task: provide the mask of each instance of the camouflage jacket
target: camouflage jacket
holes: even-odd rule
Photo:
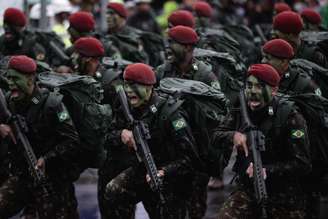
[[[25,55],[30,57],[39,61],[41,61],[45,60],[46,56],[46,51],[44,47],[39,43],[36,41],[36,37],[32,32],[26,31],[22,34],[22,39],[18,41],[16,45],[13,43],[6,43],[4,38],[6,37],[4,35],[0,36],[0,54],[4,56],[21,55]]]
[[[286,106],[284,102],[274,99],[271,104],[260,111],[249,113],[253,124],[259,128],[265,136],[265,151],[261,153],[262,161],[268,177],[265,181],[269,198],[271,202],[282,203],[292,203],[297,202],[297,197],[303,194],[300,183],[300,178],[306,176],[311,170],[311,164],[309,150],[309,142],[306,121],[296,108],[291,111],[285,124],[278,124],[276,119]],[[226,148],[223,150],[232,150],[233,146],[233,137],[236,130],[242,132],[242,127],[239,108],[235,108],[226,118],[224,124],[215,131],[213,137],[213,144],[219,148]],[[246,173],[246,170],[249,165],[250,159],[245,157],[244,152],[238,150],[237,158],[234,166],[234,170],[238,175],[238,184],[246,191],[254,195],[253,183]],[[272,113],[269,113],[269,106],[272,110]]]
[[[60,182],[64,180],[70,182],[76,180],[80,173],[80,168],[77,164],[77,159],[80,155],[81,151],[78,146],[79,144],[79,138],[70,116],[66,108],[62,102],[62,96],[55,93],[52,93],[45,89],[36,89],[31,99],[31,101],[27,109],[23,110],[15,110],[14,104],[10,102],[9,103],[12,112],[21,117],[25,121],[27,129],[25,133],[31,144],[37,158],[43,157],[45,159],[46,173],[50,179]],[[11,166],[11,174],[21,174],[28,177],[28,167],[25,159],[23,155],[23,151],[22,147],[19,143],[18,145],[9,145],[9,155]]]

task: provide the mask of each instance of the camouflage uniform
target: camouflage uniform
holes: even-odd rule
[[[270,105],[256,112],[250,112],[250,118],[254,124],[262,131],[265,136],[265,151],[261,152],[263,168],[266,168],[267,178],[265,182],[267,187],[268,197],[267,211],[270,218],[304,218],[305,200],[305,196],[301,187],[300,179],[311,171],[311,164],[309,154],[309,146],[306,123],[302,115],[294,108],[288,116],[287,121],[283,124],[276,124],[275,118],[279,118],[279,114],[284,112],[283,110],[288,104],[284,102],[280,102],[275,98]],[[219,218],[225,219],[230,218],[236,219],[237,218],[259,218],[259,213],[254,194],[253,183],[246,173],[249,162],[245,157],[244,153],[238,152],[237,159],[234,168],[238,175],[238,188],[224,204],[219,213]],[[239,130],[241,127],[238,111],[237,111],[227,117],[225,125],[214,133],[213,144],[219,147],[224,147],[232,149],[234,130]],[[269,107],[273,110],[273,115],[268,115]]]
[[[118,49],[121,54],[122,58],[128,60],[132,62],[139,62],[148,63],[148,56],[144,51],[142,42],[139,35],[138,30],[128,26],[124,26],[120,31],[116,33],[112,33],[105,36],[103,40],[107,40],[113,43],[114,46]]]
[[[164,218],[184,218],[186,213],[186,205],[191,187],[193,172],[193,166],[197,165],[197,160],[195,152],[195,148],[188,125],[180,110],[173,112],[171,116],[166,119],[160,113],[164,104],[167,100],[154,93],[152,98],[143,112],[138,111],[133,112],[135,119],[140,119],[145,122],[148,126],[151,138],[148,142],[150,150],[152,154],[158,169],[164,170],[165,174],[163,180],[164,188],[163,188],[166,201],[164,208]],[[160,218],[161,209],[158,195],[151,190],[149,185],[146,181],[146,170],[142,162],[125,170],[108,183],[106,189],[106,197],[108,205],[112,209],[108,209],[110,218],[129,218],[130,212],[126,209],[131,209],[137,202],[142,201],[151,219],[152,218]],[[118,130],[116,139],[120,139],[120,133]]]
[[[122,110],[121,108],[115,92],[115,86],[122,86],[122,81],[119,79],[117,79],[113,81],[112,80],[111,85],[107,86],[108,89],[105,89],[105,97],[108,97],[104,100],[110,100],[111,105],[113,110],[113,120],[110,126],[109,133],[106,138],[105,148],[107,152],[107,156],[105,161],[103,165],[99,168],[98,175],[99,175],[98,182],[98,199],[99,207],[102,219],[110,219],[110,213],[112,207],[105,198],[106,185],[124,170],[136,163],[135,154],[129,151],[127,147],[121,142],[120,134],[122,129],[126,127],[126,122],[122,114],[121,115]],[[126,218],[134,218],[134,214],[135,206],[131,205],[130,208],[126,208],[125,211]]]
[[[0,36],[0,54],[4,56],[21,55],[25,55],[30,57],[39,61],[41,61],[45,60],[46,56],[46,51],[44,47],[40,44],[37,41],[36,37],[32,32],[25,30],[21,35],[21,39],[20,39],[16,42],[5,43],[5,37],[4,35]]]
[[[72,182],[78,178],[81,170],[76,161],[81,153],[78,147],[78,136],[68,112],[61,101],[61,96],[55,94],[43,89],[36,88],[32,96],[30,104],[27,109],[15,108],[13,104],[10,104],[12,111],[21,116],[25,119],[28,130],[26,134],[35,152],[37,157],[43,157],[46,164],[46,173],[52,189],[51,199],[50,201],[43,199],[41,191],[35,186],[28,170],[28,166],[22,153],[21,145],[9,144],[9,149],[10,175],[0,187],[0,218],[7,218],[13,216],[26,206],[32,203],[37,209],[40,218],[59,218],[66,219],[78,218],[77,207],[77,203],[74,192],[74,187]],[[52,204],[56,213],[47,211]]]
[[[156,73],[157,81],[160,82],[160,80],[166,77],[175,77],[192,80],[200,81],[213,87],[220,90],[220,84],[217,78],[212,71],[212,69],[209,65],[202,61],[195,59],[193,59],[190,70],[188,73],[181,75],[175,65],[168,62],[166,62],[162,65],[161,65],[156,69]],[[195,179],[193,183],[193,188],[190,201],[188,207],[189,214],[191,218],[202,218],[205,214],[207,203],[206,205],[207,197],[207,185],[209,180],[209,176],[205,173],[197,172]]]

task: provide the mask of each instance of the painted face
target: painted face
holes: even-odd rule
[[[120,17],[114,10],[110,9],[108,9],[107,12],[107,23],[109,31],[111,29],[115,29],[118,25]]]
[[[124,84],[124,89],[127,95],[127,97],[130,103],[131,107],[136,108],[146,104],[149,100],[151,96],[152,92],[152,86],[149,86],[136,83],[132,83],[125,81]]]
[[[167,51],[168,59],[173,63],[178,63],[183,61],[184,60],[187,53],[186,48],[184,45],[180,44],[173,40],[170,40],[169,38]]]
[[[27,76],[16,71],[12,69],[9,69],[7,73],[7,77],[10,91],[10,99],[11,99],[16,102],[18,101],[25,100],[27,99],[30,94],[33,85],[28,81],[31,79]]]
[[[249,107],[252,111],[256,111],[261,109],[266,106],[272,101],[273,97],[272,91],[272,87],[259,80],[255,77],[251,75],[246,80],[245,96],[246,96],[247,103]]]
[[[5,41],[8,42],[18,41],[20,39],[22,30],[23,30],[23,27],[21,27],[9,25],[5,23],[4,26],[4,32],[5,30],[4,37]]]

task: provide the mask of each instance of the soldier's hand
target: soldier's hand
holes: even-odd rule
[[[9,136],[14,143],[15,144],[17,144],[16,138],[15,137],[10,126],[5,124],[0,124],[0,134],[2,138],[5,138]]]
[[[42,158],[39,158],[36,164],[35,169],[41,170],[44,174],[45,172],[45,162],[44,158],[40,157]]]
[[[121,141],[129,147],[132,151],[135,150],[135,151],[137,150],[136,145],[133,134],[133,132],[129,130],[125,129],[123,129],[121,133]]]
[[[233,142],[234,148],[235,146],[238,150],[242,149],[244,151],[246,158],[248,155],[248,148],[246,142],[247,144],[247,139],[246,135],[239,132],[235,132],[233,138]]]
[[[249,178],[252,178],[254,174],[254,167],[252,161],[249,165],[249,166],[246,171],[247,175],[248,173]],[[262,168],[262,174],[264,179],[265,179],[267,178],[266,169],[264,168]]]
[[[164,174],[164,170],[158,170],[157,175],[159,177],[164,177],[165,173]],[[152,180],[151,179],[150,177],[147,173],[146,178],[147,183],[148,183]]]

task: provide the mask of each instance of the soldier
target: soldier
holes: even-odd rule
[[[134,2],[136,5],[134,11],[134,12],[128,19],[126,23],[132,27],[145,31],[152,32],[157,34],[161,34],[161,30],[158,24],[157,24],[154,12],[153,12],[150,4],[151,4],[152,0],[135,0]]]
[[[72,56],[74,65],[74,70],[80,74],[82,75],[86,75],[91,76],[97,79],[97,80],[101,80],[102,75],[99,71],[98,73],[98,69],[100,66],[100,58],[103,57],[104,53],[104,49],[102,44],[98,39],[91,37],[83,37],[79,39],[74,43],[74,51],[75,51]]]
[[[3,19],[4,23],[4,34],[0,38],[0,54],[4,56],[19,55],[26,55],[39,61],[45,60],[45,50],[43,46],[36,41],[35,35],[28,31],[26,29],[27,20],[24,13],[18,9],[14,8],[6,8]]]
[[[44,194],[32,178],[30,174],[29,168],[24,157],[21,143],[15,136],[14,132],[11,127],[3,120],[0,126],[0,134],[3,139],[7,139],[9,143],[9,148],[10,175],[0,188],[0,218],[9,218],[15,215],[28,204],[34,203],[38,213],[39,218],[65,218],[70,219],[75,218],[79,218],[77,210],[77,203],[74,192],[74,187],[73,182],[79,177],[80,169],[76,162],[81,153],[78,147],[79,139],[69,114],[61,100],[63,98],[56,93],[52,93],[45,89],[40,89],[35,82],[36,78],[36,63],[31,59],[25,56],[13,56],[9,62],[7,75],[10,89],[8,102],[8,106],[12,113],[22,121],[25,125],[26,129],[22,131],[27,137],[38,159],[35,167],[44,172],[50,184],[50,198],[45,199]]]
[[[321,90],[311,78],[305,74],[301,74],[298,68],[293,68],[293,66],[289,65],[290,60],[293,59],[294,55],[293,47],[289,43],[284,40],[279,39],[275,39],[266,43],[262,48],[263,52],[263,56],[262,63],[269,64],[276,69],[276,71],[280,74],[281,78],[279,86],[279,92],[286,94],[314,93],[321,96]]]
[[[177,26],[170,29],[168,33],[169,40],[168,57],[166,61],[156,69],[156,75],[158,84],[162,78],[169,77],[177,77],[181,78],[194,80],[201,81],[205,83],[218,89],[220,89],[220,85],[210,66],[204,62],[194,59],[193,54],[194,48],[199,39],[197,34],[192,28],[183,26]]]
[[[304,30],[309,31],[321,31],[322,29],[321,24],[322,18],[321,20],[321,15],[317,12],[309,8],[305,8],[300,14],[303,20],[304,26]]]
[[[148,55],[144,52],[142,40],[140,38],[140,34],[137,29],[135,29],[126,25],[127,16],[127,12],[123,4],[114,2],[108,4],[107,9],[108,7],[107,14],[108,33],[105,38],[111,41],[116,48],[117,48],[121,54],[122,58],[134,62],[141,62],[148,63]]]
[[[311,171],[311,164],[309,154],[309,146],[306,121],[295,106],[289,113],[287,121],[282,124],[276,124],[279,114],[286,112],[284,108],[289,107],[287,103],[275,97],[277,92],[280,79],[278,72],[272,67],[266,64],[255,64],[250,67],[247,74],[248,76],[245,83],[245,96],[248,113],[251,121],[265,136],[265,151],[261,152],[263,167],[262,176],[264,177],[268,195],[266,207],[269,217],[277,219],[282,218],[304,218],[305,197],[300,185],[300,177],[304,176]],[[241,133],[242,125],[240,115],[237,111],[226,117],[225,124],[214,133],[213,144],[231,150],[235,147],[239,149],[234,169],[237,173],[237,188],[226,201],[220,210],[218,219],[237,219],[260,218],[260,209],[255,198],[254,188],[252,180],[253,174],[253,165],[249,159],[247,140],[246,134]]]
[[[196,16],[196,26],[201,29],[203,28],[210,27],[211,21],[211,20],[213,13],[211,6],[207,3],[202,1],[197,1],[193,6],[194,11]]]
[[[302,58],[313,62],[323,67],[328,68],[328,63],[327,58],[319,49],[316,45],[311,45],[304,41],[300,37],[300,33],[303,28],[303,23],[301,17],[297,13],[289,11],[284,12],[280,13],[274,17],[273,24],[273,30],[274,38],[278,38],[286,40],[293,48],[295,54],[295,58]]]
[[[127,218],[130,214],[125,211],[138,202],[142,201],[151,219],[152,218],[184,218],[186,213],[186,205],[191,187],[193,172],[193,167],[197,166],[197,160],[195,152],[195,148],[187,121],[180,109],[178,109],[164,119],[163,114],[161,117],[161,112],[170,112],[165,108],[171,106],[166,104],[167,99],[158,95],[154,89],[156,78],[154,73],[150,67],[144,64],[138,63],[127,66],[124,72],[124,89],[127,95],[128,101],[131,107],[131,111],[135,119],[143,121],[148,128],[151,138],[147,141],[152,155],[158,169],[158,176],[162,178],[164,187],[163,189],[166,202],[164,209],[160,203],[158,195],[151,190],[146,178],[145,166],[141,163],[136,164],[125,170],[118,175],[107,184],[106,191],[106,196],[110,218]],[[124,129],[120,128],[115,133],[112,137],[117,142],[121,141],[120,145],[127,147],[133,150],[136,146],[133,133],[127,125]],[[164,213],[164,217],[160,217],[160,212]]]

